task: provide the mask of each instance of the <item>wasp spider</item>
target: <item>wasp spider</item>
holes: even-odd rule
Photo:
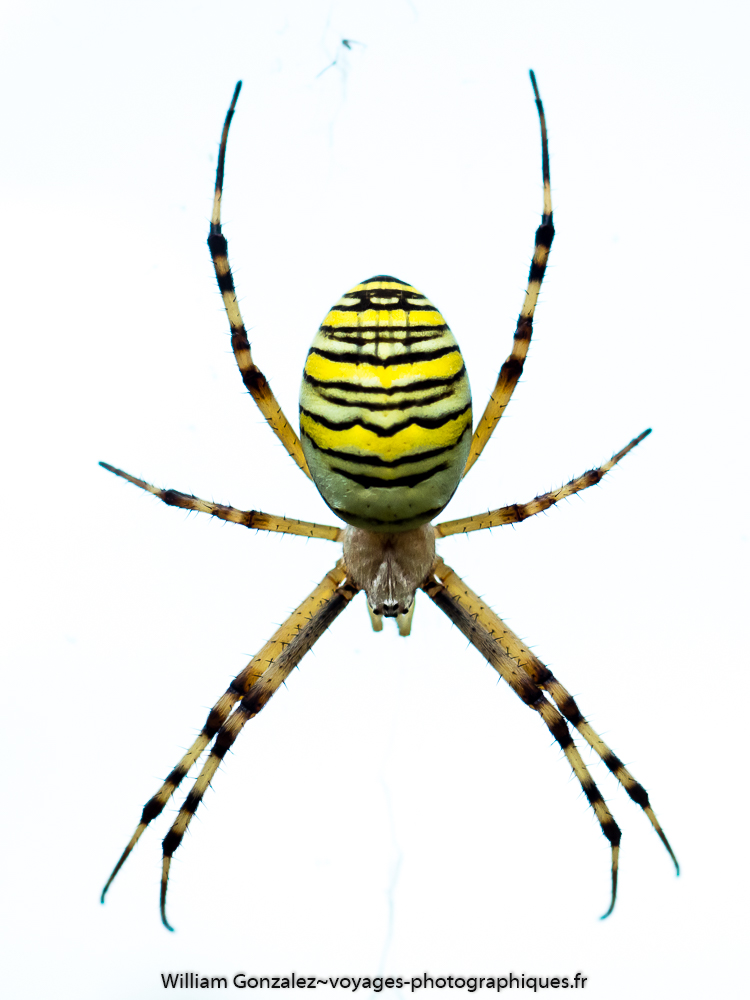
[[[484,449],[520,378],[531,337],[533,316],[554,233],[545,117],[533,71],[531,76],[541,128],[544,203],[525,295],[509,356],[503,364],[492,396],[473,434],[470,386],[459,348],[442,315],[428,299],[409,284],[382,274],[354,286],[332,307],[315,336],[304,367],[300,399],[300,438],[284,416],[262,372],[254,364],[235,292],[220,215],[227,136],[242,83],[237,84],[223,127],[208,244],[230,325],[233,350],[244,383],[265,418],[303,474],[311,478],[329,507],[347,526],[327,526],[214,504],[174,490],[162,490],[107,464],[103,467],[172,505],[254,528],[343,543],[343,557],[240,673],[211,710],[199,735],[143,810],[140,822],[106,884],[102,898],[149,823],[156,818],[212,740],[214,745],[164,841],[160,915],[167,929],[166,896],[171,860],[216,771],[244,725],[260,711],[316,641],[361,590],[365,591],[373,629],[381,631],[383,617],[395,617],[401,635],[409,635],[416,591],[420,589],[449,617],[527,706],[538,713],[567,758],[611,847],[611,898],[606,917],[615,906],[620,831],[580,755],[569,728],[573,725],[648,817],[677,868],[677,861],[643,788],[582,715],[570,693],[501,619],[435,554],[436,538],[521,521],[596,483],[650,433],[646,429],[604,464],[533,500],[456,520],[432,523]]]

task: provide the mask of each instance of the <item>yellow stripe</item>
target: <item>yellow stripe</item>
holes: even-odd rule
[[[314,353],[309,355],[305,367],[306,373],[311,377],[321,381],[351,381],[353,390],[359,385],[374,381],[384,388],[389,388],[396,382],[403,380],[413,380],[449,377],[459,372],[463,365],[461,353],[457,349],[451,353],[429,361],[389,365],[385,367],[361,363],[357,364],[332,361]]]
[[[445,320],[437,310],[431,311],[419,311],[389,310],[385,309],[381,310],[368,309],[356,312],[333,309],[328,313],[323,322],[322,326],[341,327],[349,327],[353,326],[364,327],[370,326],[375,327],[384,326],[407,327],[411,325],[430,326],[445,326]]]
[[[354,450],[371,453],[387,460],[393,460],[403,455],[423,449],[450,446],[457,442],[467,427],[471,425],[471,410],[435,429],[425,429],[417,425],[411,425],[391,437],[380,437],[374,432],[357,425],[349,429],[339,431],[330,429],[319,424],[306,414],[300,414],[300,425],[302,430],[318,447],[337,450]],[[378,470],[378,475],[388,478],[388,473]],[[419,463],[421,457],[416,453],[414,460]]]

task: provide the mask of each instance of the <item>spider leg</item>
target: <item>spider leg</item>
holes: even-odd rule
[[[648,428],[599,468],[590,470],[557,489],[541,495],[524,504],[515,504],[484,513],[441,523],[435,525],[435,537],[440,537],[520,522],[551,507],[560,501],[593,485],[599,483],[606,473],[645,438],[652,432]]]
[[[633,776],[581,713],[573,697],[542,662],[523,642],[452,570],[439,560],[433,570],[451,596],[462,604],[468,611],[523,669],[537,686],[548,692],[561,712],[598,755],[609,770],[621,784],[631,799],[643,809],[670,856],[679,875],[679,863],[650,803],[647,791]]]
[[[253,361],[246,331],[241,314],[228,258],[228,245],[221,229],[221,205],[226,148],[229,129],[241,88],[241,80],[236,86],[223,128],[217,167],[214,201],[208,241],[218,284],[221,292],[230,327],[233,352],[245,386],[254,399],[267,422],[298,466],[310,479],[310,473],[297,434],[283,413],[264,375]]]
[[[480,455],[501,418],[521,375],[531,339],[534,314],[554,235],[552,211],[546,120],[534,73],[530,70],[530,77],[534,91],[541,131],[543,180],[543,212],[540,225],[536,231],[534,252],[528,278],[526,294],[518,319],[511,353],[503,364],[490,399],[474,433],[468,458],[463,474],[465,476]]]
[[[451,592],[441,580],[433,577],[421,587],[435,603],[463,633],[511,687],[523,702],[538,713],[564,753],[585,795],[593,809],[600,826],[611,847],[611,902],[603,918],[611,914],[616,901],[619,852],[621,833],[598,788],[581,757],[564,718],[533,681],[522,665],[512,658],[482,621]],[[439,559],[432,572],[439,574],[449,570]]]
[[[258,714],[304,656],[344,609],[357,592],[357,588],[348,582],[341,582],[297,633],[271,661],[263,673],[244,694],[240,703],[220,728],[208,758],[163,842],[163,862],[160,905],[162,922],[167,929],[173,930],[166,917],[166,898],[171,858],[182,840],[191,820],[223,759],[246,723]],[[341,578],[346,576],[341,561],[337,566]]]
[[[206,513],[223,520],[240,524],[248,528],[293,534],[311,538],[317,538],[338,541],[342,540],[345,529],[287,518],[254,510],[246,511],[208,501],[170,489],[161,489],[104,462],[99,462],[100,466],[157,497],[167,504],[189,510]]]
[[[144,806],[140,821],[131,839],[113,870],[101,894],[102,903],[110,886],[150,822],[160,815],[167,803],[189,771],[229,717],[234,705],[245,695],[268,668],[295,639],[305,627],[331,599],[346,578],[346,573],[341,560],[292,614],[240,673],[234,679],[227,690],[212,708],[202,729],[197,738],[165,780],[160,789]]]

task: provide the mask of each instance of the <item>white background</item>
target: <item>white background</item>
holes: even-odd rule
[[[739,950],[746,937],[746,556],[747,6],[738,3],[446,2],[421,0],[69,3],[22,4],[3,16],[2,293],[6,583],[10,646],[4,676],[3,991],[8,997],[145,998],[164,996],[160,972],[351,975],[584,975],[589,999],[740,996],[748,967]],[[303,356],[325,311],[351,284],[382,271],[412,282],[441,308],[462,346],[480,413],[511,342],[541,208],[539,137],[528,68],[535,68],[548,114],[557,233],[526,372],[502,426],[445,514],[448,518],[527,499],[602,461],[648,425],[655,431],[599,488],[517,528],[445,540],[441,553],[531,643],[647,789],[684,868],[679,880],[647,820],[589,752],[585,753],[623,830],[620,901],[608,921],[608,847],[563,757],[545,729],[423,595],[409,640],[371,632],[362,597],[322,640],[229,756],[173,865],[169,912],[178,933],[166,933],[157,916],[160,847],[173,805],[145,836],[101,907],[100,887],[151,796],[228,682],[337,558],[331,543],[262,535],[169,508],[97,468],[101,458],[156,483],[235,505],[329,523],[331,515],[264,424],[238,379],[205,241],[221,125],[236,79],[245,82],[230,141],[224,203],[225,230],[255,357],[293,422]]]

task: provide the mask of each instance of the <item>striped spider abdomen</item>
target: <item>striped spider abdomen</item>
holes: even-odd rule
[[[472,429],[471,395],[467,373],[457,342],[440,312],[429,300],[410,285],[390,276],[379,275],[354,286],[332,307],[315,336],[305,364],[300,396],[301,443],[313,479],[327,505],[348,524],[374,532],[394,533],[412,530],[430,521],[445,507],[458,486],[469,452]]]

